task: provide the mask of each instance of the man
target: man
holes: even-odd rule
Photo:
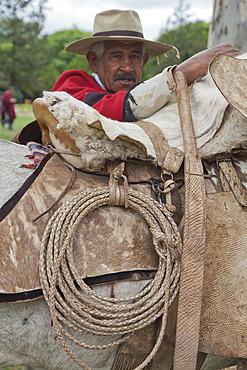
[[[132,122],[150,117],[174,99],[167,85],[169,70],[173,73],[180,70],[185,73],[189,84],[206,74],[210,63],[218,53],[236,55],[241,53],[228,44],[217,46],[199,53],[177,66],[165,68],[163,72],[145,82],[141,83],[142,70],[149,57],[157,57],[173,49],[178,52],[175,46],[144,39],[141,22],[138,14],[132,10],[110,10],[95,15],[93,36],[75,41],[68,45],[66,51],[81,55],[86,55],[92,72],[92,76],[81,70],[74,70],[66,71],[61,74],[53,87],[52,91],[64,91],[94,108],[105,117],[122,122]],[[24,144],[28,141],[34,141],[41,142],[41,131],[38,124],[34,122],[28,125],[11,140]]]
[[[13,123],[13,122],[16,116],[14,107],[14,103],[16,103],[16,99],[13,96],[14,89],[11,85],[8,90],[4,93],[2,102],[1,113],[1,123],[2,127],[7,123],[9,123],[9,128],[11,131]],[[7,112],[8,116],[6,119],[5,117]]]
[[[82,71],[74,70],[65,72],[57,79],[52,91],[66,91],[74,97],[97,109],[100,113],[108,118],[120,121],[134,121],[148,117],[153,114],[168,103],[171,94],[167,85],[168,79],[168,72],[171,67],[166,68],[162,73],[142,83],[141,78],[143,68],[149,57],[156,57],[172,49],[178,50],[173,46],[144,39],[141,22],[137,13],[132,10],[109,10],[96,15],[94,23],[94,31],[92,37],[78,40],[70,44],[65,48],[69,52],[86,56],[93,74],[91,76]],[[210,63],[219,52],[230,55],[236,55],[240,53],[229,44],[224,44],[199,53],[177,66],[172,67],[172,72],[181,71],[185,73],[189,84],[206,74]]]

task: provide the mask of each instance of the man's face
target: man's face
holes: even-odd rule
[[[122,42],[116,41],[105,41],[105,47],[102,59],[102,63],[91,51],[91,57],[88,55],[89,64],[93,72],[97,73],[102,83],[108,91],[114,93],[121,90],[127,91],[131,88],[133,84],[140,82],[143,68],[148,59],[147,53],[143,55],[143,44],[139,42],[126,41]]]

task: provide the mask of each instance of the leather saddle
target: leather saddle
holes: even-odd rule
[[[229,356],[246,357],[245,337],[247,321],[246,313],[247,295],[245,288],[247,277],[246,267],[247,261],[246,253],[247,237],[246,233],[247,209],[240,205],[230,190],[217,192],[208,178],[209,185],[207,192],[207,222],[206,229],[207,239],[205,263],[205,273],[199,349],[203,352],[219,355]],[[4,209],[5,214],[0,224],[0,268],[1,280],[0,291],[2,295],[39,290],[39,262],[40,244],[45,226],[51,214],[49,212],[34,222],[32,221],[49,207],[58,197],[66,186],[71,175],[71,171],[59,156],[55,155],[46,162],[43,171],[41,162],[38,176],[18,202],[19,208]],[[75,240],[75,254],[81,276],[85,278],[117,272],[143,270],[154,271],[157,267],[157,257],[154,251],[148,226],[142,218],[131,210],[117,207],[105,207],[92,213],[79,228]],[[71,189],[54,207],[52,212],[80,191],[107,185],[109,180],[109,167],[104,174],[93,175],[82,171],[77,171],[77,176]],[[130,164],[129,180],[134,188],[138,187],[143,193],[153,196],[152,190],[148,181],[153,176],[160,180],[158,172],[149,164],[139,164]],[[45,115],[51,112],[47,112],[36,120],[41,128],[46,120]],[[77,150],[68,138],[66,146]],[[14,245],[10,245],[8,238],[10,229]],[[6,264],[9,268],[6,275]]]

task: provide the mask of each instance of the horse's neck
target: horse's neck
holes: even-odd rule
[[[0,190],[0,207],[16,192],[28,177],[32,174],[32,170],[24,167],[19,167],[23,164],[30,164],[34,161],[25,156],[31,155],[31,153],[27,146],[19,145],[8,141],[0,140],[0,171],[1,175]]]

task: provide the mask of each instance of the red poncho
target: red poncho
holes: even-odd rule
[[[111,119],[120,121],[124,121],[125,100],[127,93],[126,91],[120,91],[113,94],[107,91],[100,87],[93,77],[83,71],[77,70],[69,70],[71,71],[66,71],[61,74],[52,89],[52,91],[64,91],[68,93],[77,99],[82,101],[91,106],[97,110],[106,117]]]

